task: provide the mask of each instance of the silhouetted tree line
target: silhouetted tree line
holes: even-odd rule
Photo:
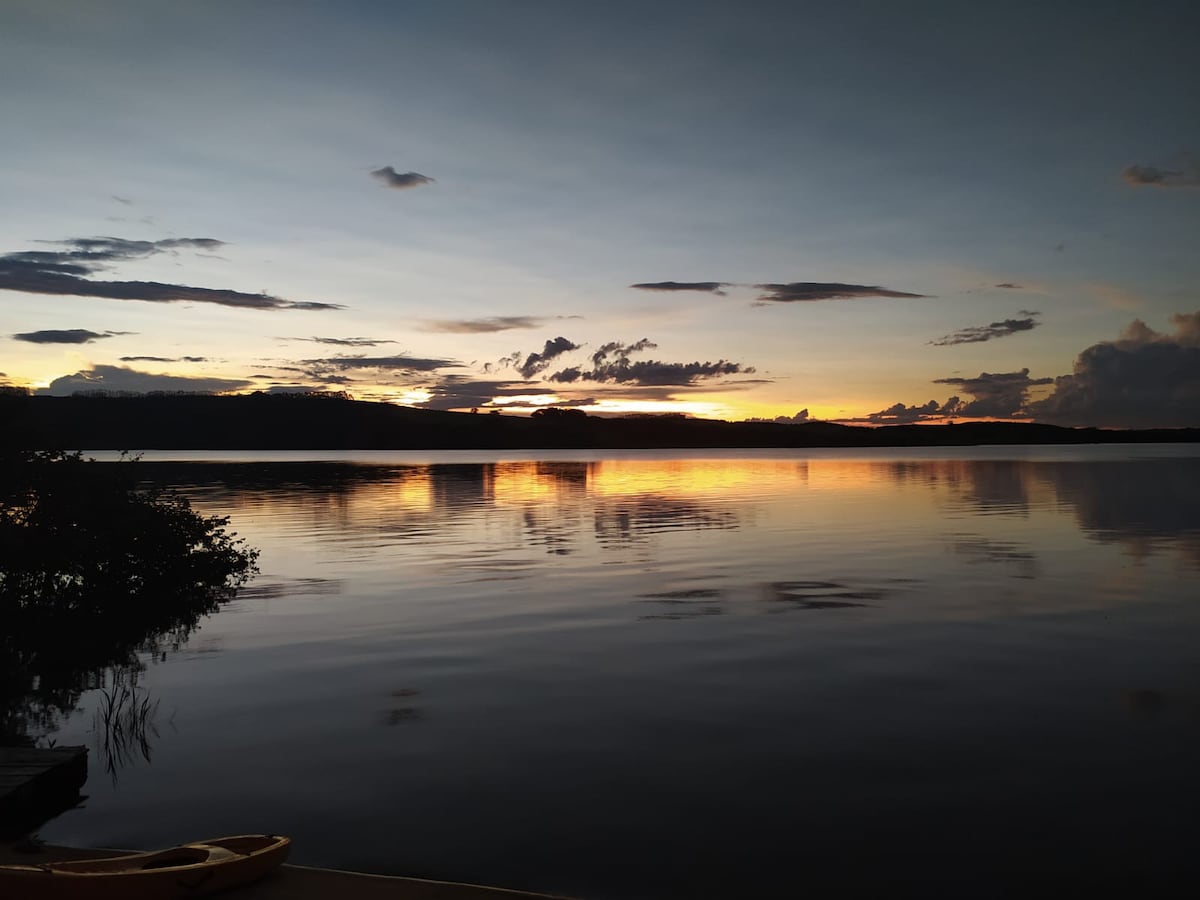
[[[1067,444],[1148,441],[1197,441],[1200,429],[1166,429],[1130,432],[1064,428],[1036,423],[959,423],[952,426],[904,425],[867,428],[829,423],[732,422],[689,418],[678,414],[595,417],[577,409],[543,408],[530,416],[488,415],[429,410],[348,399],[324,391],[320,394],[178,395],[89,397],[0,396],[0,441],[24,448],[66,447],[97,449],[566,449],[912,446],[965,446],[983,444]]]
[[[226,529],[227,519],[202,515],[193,510],[186,499],[152,488],[140,488],[135,480],[133,460],[117,465],[86,461],[79,453],[15,450],[0,450],[0,743],[27,742],[51,727],[56,719],[74,707],[82,691],[94,685],[99,671],[107,667],[138,667],[138,651],[155,650],[164,638],[179,643],[204,615],[217,609],[254,573],[257,553]]]

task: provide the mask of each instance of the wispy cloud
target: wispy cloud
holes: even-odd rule
[[[111,264],[183,249],[213,249],[223,246],[223,242],[208,238],[186,238],[155,241],[134,241],[110,237],[98,237],[52,242],[68,249],[53,251],[23,251],[0,255],[0,289],[44,295],[63,295],[165,303],[186,302],[209,303],[230,307],[263,310],[322,310],[344,308],[337,304],[308,301],[293,301],[263,293],[254,294],[233,290],[204,288],[178,284],[144,281],[100,281],[88,277]]]
[[[441,368],[460,367],[462,363],[452,360],[432,358],[424,358],[398,355],[385,357],[347,356],[302,360],[303,364],[341,370],[352,370],[367,369],[400,371],[413,373],[422,372],[431,372]]]
[[[399,173],[390,165],[370,172],[371,176],[384,183],[387,187],[395,189],[407,189],[433,183],[436,179],[414,172]]]
[[[1200,187],[1200,163],[1192,159],[1185,159],[1179,166],[1172,168],[1165,168],[1149,165],[1131,165],[1122,171],[1121,176],[1126,183],[1136,187],[1183,188],[1191,188]]]
[[[639,283],[631,285],[632,288],[649,291],[666,292],[690,291],[707,292],[722,295],[726,294],[723,288],[730,285],[725,282],[686,282],[665,281],[650,283]]]
[[[172,357],[172,358],[157,356],[121,356],[118,361],[125,362],[147,362],[170,363],[184,362],[189,363],[200,363],[209,361],[207,357],[193,356]]]
[[[84,329],[75,329],[55,330],[54,329],[12,334],[14,340],[38,344],[85,344],[112,337],[132,334],[135,332],[128,332],[108,331],[100,333]]]
[[[432,332],[464,334],[494,333],[508,330],[529,329],[540,327],[546,319],[527,316],[502,316],[475,319],[429,320],[423,325],[423,330]]]
[[[863,298],[922,298],[928,295],[898,291],[877,286],[840,283],[794,282],[792,283],[762,283],[754,286],[764,292],[758,298],[759,303],[776,303],[809,302],[829,300]]]
[[[393,340],[356,337],[345,338],[321,337],[314,336],[306,338],[296,337],[286,339],[291,340],[310,342],[326,345],[350,347],[374,347],[379,345],[397,343]]]
[[[664,292],[690,291],[711,293],[723,296],[729,293],[724,289],[737,287],[757,289],[760,293],[755,305],[863,298],[922,298],[928,295],[898,291],[878,286],[831,282],[807,282],[742,284],[718,281],[690,282],[665,281],[633,284],[632,288],[649,291]]]
[[[1040,313],[1033,311],[1021,311],[1026,317],[1018,319],[1007,319],[980,326],[969,327],[929,342],[935,346],[952,346],[962,344],[979,343],[1012,335],[1020,332],[1033,330],[1041,324],[1037,319]]]

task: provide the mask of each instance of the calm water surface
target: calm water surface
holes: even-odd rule
[[[808,887],[982,896],[1056,882],[1151,892],[1194,872],[1200,764],[1200,447],[1132,447],[569,455],[357,454],[310,462],[289,453],[181,463],[162,453],[141,464],[262,549],[260,577],[178,649],[149,661],[141,683],[158,704],[144,758],[107,774],[93,719],[94,692],[55,737],[94,746],[88,803],[44,828],[47,840],[125,847],[157,846],[226,833],[266,831],[293,835],[295,862],[495,884],[591,897],[794,896]]]

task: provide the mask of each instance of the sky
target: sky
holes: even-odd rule
[[[1200,426],[1200,53],[1200,5],[1191,0],[1002,2],[559,2],[548,0],[209,2],[4,0],[0,15],[0,384],[63,396],[78,391],[348,391],[353,397],[438,409],[498,409],[518,415],[548,404],[596,413],[675,412],[725,419],[831,420],[872,424],[1001,418],[1104,427]]]

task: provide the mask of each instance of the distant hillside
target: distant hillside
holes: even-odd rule
[[[80,449],[572,449],[935,446],[994,444],[1056,444],[1200,441],[1200,429],[1167,429],[1140,431],[1069,429],[1030,423],[969,423],[941,426],[852,427],[822,422],[800,424],[736,423],[669,416],[610,418],[589,417],[577,411],[546,410],[536,417],[430,411],[362,401],[293,395],[204,396],[200,395],[32,397],[11,394],[0,396],[0,442],[10,447]]]

